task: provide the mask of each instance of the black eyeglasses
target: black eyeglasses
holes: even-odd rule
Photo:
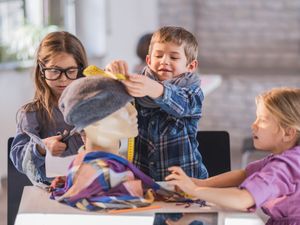
[[[42,74],[43,78],[47,79],[52,81],[60,79],[63,73],[64,73],[67,78],[71,80],[74,80],[78,78],[82,72],[82,67],[70,67],[63,69],[64,68],[52,67],[44,67],[39,61],[40,70]]]

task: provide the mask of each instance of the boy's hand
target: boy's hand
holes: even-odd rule
[[[182,190],[184,192],[189,195],[195,196],[195,191],[198,186],[193,182],[191,178],[187,176],[183,170],[179,167],[171,167],[167,169],[172,173],[166,177],[165,180],[168,181],[169,184],[176,186]]]
[[[128,75],[126,80],[122,81],[122,82],[125,86],[129,94],[134,97],[141,97],[148,96],[154,99],[158,98],[158,97],[162,96],[164,89],[163,85],[156,81],[151,79],[148,77],[142,75],[134,74],[130,74],[132,75]]]
[[[105,67],[105,71],[112,72],[110,73],[116,74],[120,73],[121,74],[128,75],[128,65],[125,61],[121,60],[115,60],[113,61]]]
[[[141,97],[148,96],[155,99],[156,98],[160,97],[163,93],[164,86],[159,83],[147,77],[142,75],[134,74],[129,75],[128,72],[128,65],[125,61],[121,60],[115,60],[106,66],[105,70],[112,73],[120,73],[126,75],[127,79],[122,81],[122,82],[125,86],[129,94],[134,97]]]

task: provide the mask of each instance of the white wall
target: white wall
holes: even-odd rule
[[[106,0],[86,0],[82,1],[76,1],[75,12],[76,12],[74,17],[75,23],[75,30],[76,34],[83,44],[84,45],[89,57],[101,57],[105,54],[106,50],[106,18],[105,20],[106,14]]]
[[[157,28],[158,24],[158,19],[157,0],[127,0],[125,1],[115,0],[108,1],[110,14],[108,18],[108,29],[107,50],[107,54],[104,60],[105,64],[114,59],[125,59],[128,63],[131,69],[137,62],[138,64],[138,59],[135,52],[137,42],[140,36],[147,32],[151,32]]]
[[[140,36],[147,32],[151,32],[157,28],[158,24],[158,19],[157,0],[107,0],[106,28],[106,52],[103,59],[102,58],[99,66],[104,66],[112,60],[117,59],[123,59],[127,61],[129,65],[129,69],[132,69],[134,65],[138,63],[138,59],[135,52],[136,50],[136,45]]]
[[[7,171],[7,141],[10,136],[14,136],[16,131],[16,113],[19,108],[28,101],[33,98],[34,91],[33,90],[33,83],[32,79],[30,75],[31,71],[27,70],[21,72],[0,70],[0,91],[1,89],[0,98],[1,111],[0,116],[0,150],[0,177],[6,175]]]

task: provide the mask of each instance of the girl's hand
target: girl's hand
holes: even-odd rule
[[[62,137],[61,135],[56,135],[58,136],[54,136],[43,139],[43,141],[46,147],[50,152],[53,156],[60,156],[66,149],[67,145],[61,141]]]
[[[193,182],[191,178],[187,176],[183,170],[179,167],[171,167],[167,169],[172,173],[166,177],[165,180],[168,181],[169,184],[176,186],[182,190],[184,192],[189,195],[195,196],[195,191],[198,186]]]
[[[49,186],[49,191],[51,191],[57,188],[61,188],[64,187],[65,182],[66,180],[66,176],[57,176],[59,177],[55,177],[55,178],[51,183],[50,188]]]
[[[129,94],[134,97],[141,97],[148,96],[154,99],[160,97],[163,93],[164,88],[163,85],[156,81],[149,78],[149,77],[137,74],[130,74],[132,75],[128,75],[126,80],[122,81],[122,82],[125,86]]]
[[[105,67],[105,71],[111,72],[111,73],[115,74],[119,73],[121,74],[128,75],[128,65],[125,61],[121,60],[115,60],[113,61]]]

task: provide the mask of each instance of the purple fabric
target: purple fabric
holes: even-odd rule
[[[244,188],[248,190],[255,200],[255,207],[262,207],[262,210],[271,218],[267,224],[274,224],[278,225],[289,224],[300,225],[300,146],[297,146],[278,155],[271,155],[261,160],[249,164],[246,169],[247,178],[240,186],[240,188]]]
[[[156,190],[160,188],[151,178],[141,172],[132,164],[122,157],[109,153],[98,151],[86,153],[84,152],[79,153],[70,165],[64,188],[57,187],[52,192],[51,198],[52,198],[65,203],[71,206],[86,210],[97,210],[115,208],[113,209],[124,208],[131,208],[147,206],[153,202],[153,198],[147,195],[149,189]],[[125,173],[124,176],[115,177],[111,174]],[[113,181],[114,185],[110,182]]]

